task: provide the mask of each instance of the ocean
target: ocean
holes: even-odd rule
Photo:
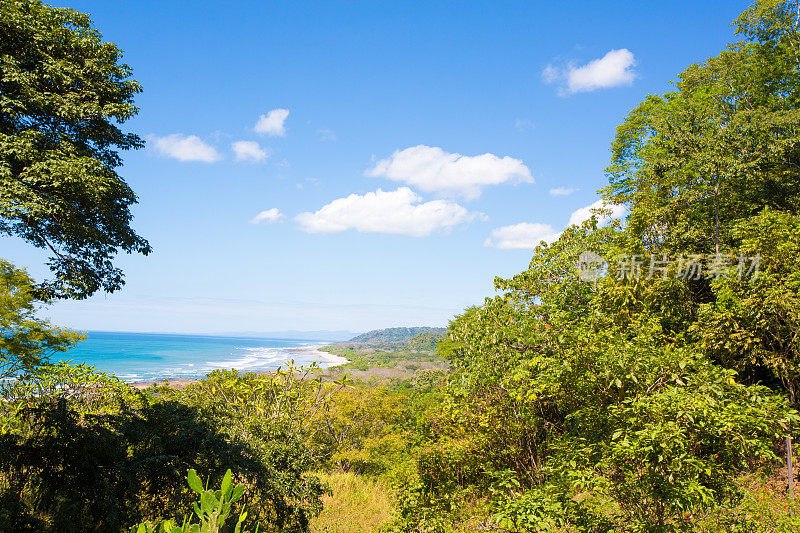
[[[119,378],[129,382],[152,381],[175,378],[199,378],[216,369],[236,369],[242,371],[265,371],[274,370],[292,360],[298,365],[308,365],[315,361],[323,368],[346,362],[343,358],[317,350],[328,342],[307,340],[163,334],[109,332],[88,332],[88,338],[67,352],[56,354],[50,361],[55,362],[61,360],[70,361],[74,364],[85,363],[96,367],[98,371],[113,373]]]

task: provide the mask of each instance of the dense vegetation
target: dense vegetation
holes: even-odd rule
[[[358,336],[348,341],[322,347],[321,350],[346,358],[348,363],[335,367],[332,372],[339,373],[355,370],[365,371],[373,367],[398,369],[400,375],[411,373],[421,368],[442,370],[448,366],[437,353],[438,343],[444,338],[446,330],[442,328],[417,327],[419,328],[391,328],[372,331]]]
[[[422,336],[430,338],[437,338],[443,336],[446,332],[446,328],[416,327],[399,327],[397,328],[388,328],[370,331],[359,335],[347,341],[348,343],[386,346],[405,345],[413,339]]]
[[[780,465],[775,453],[796,426],[798,301],[797,278],[800,256],[798,98],[800,75],[796,5],[760,1],[735,22],[742,41],[680,75],[674,93],[649,97],[620,125],[613,146],[606,201],[628,206],[627,223],[598,228],[596,219],[565,231],[554,244],[537,247],[527,272],[495,282],[499,294],[453,320],[443,351],[454,367],[444,415],[438,420],[429,446],[417,460],[416,478],[401,491],[399,529],[445,531],[471,515],[463,501],[483,502],[490,521],[508,530],[664,531],[723,528],[742,531],[795,530],[796,517],[765,525],[759,512],[727,512],[750,502],[740,480],[743,473],[770,474]],[[581,279],[576,267],[589,250],[596,264],[607,258],[609,275]],[[716,512],[728,517],[716,526],[700,517]]]
[[[220,370],[181,390],[156,385],[141,391],[90,368],[49,362],[81,339],[36,317],[36,308],[52,296],[82,297],[102,287],[115,289],[121,279],[109,261],[114,250],[148,249],[128,226],[132,195],[114,172],[117,154],[92,152],[98,146],[134,147],[137,141],[103,125],[106,118],[125,119],[132,111],[128,68],[116,66],[117,48],[103,44],[84,16],[32,2],[2,2],[2,64],[25,69],[39,61],[34,51],[14,45],[29,32],[42,32],[59,65],[71,61],[62,47],[76,39],[75,52],[97,54],[99,78],[89,81],[110,87],[84,108],[34,108],[55,118],[65,143],[87,142],[79,163],[50,159],[76,153],[45,138],[20,162],[28,137],[41,138],[23,105],[36,86],[2,79],[0,231],[16,233],[40,246],[57,237],[71,253],[53,262],[56,280],[42,284],[3,260],[0,268],[0,531],[245,531],[364,531],[341,502],[361,505],[385,532],[511,531],[532,532],[798,531],[800,524],[799,500],[785,493],[787,437],[797,436],[800,375],[800,78],[798,14],[796,3],[760,0],[735,22],[741,41],[679,75],[674,92],[645,99],[617,130],[604,198],[628,208],[627,220],[602,226],[601,215],[563,232],[557,241],[536,247],[528,269],[512,278],[495,280],[497,294],[453,319],[444,337],[435,329],[399,328],[371,333],[329,348],[366,372],[403,367],[408,373],[378,382],[353,381],[346,371],[327,373],[290,366],[265,376]],[[23,188],[31,185],[29,165],[53,170],[40,186],[51,193],[16,211]],[[104,205],[102,221],[86,217],[74,183],[103,189],[91,199]],[[113,139],[89,137],[102,130]]]

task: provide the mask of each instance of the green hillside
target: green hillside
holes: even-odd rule
[[[346,342],[350,343],[354,343],[374,345],[394,345],[403,344],[420,335],[430,335],[441,336],[446,333],[446,328],[422,327],[398,327],[394,328],[390,328],[374,330],[359,335]]]
[[[332,372],[339,373],[354,370],[366,371],[377,368],[405,368],[410,369],[427,368],[432,365],[437,368],[443,368],[447,365],[438,355],[436,351],[438,342],[446,335],[446,329],[427,327],[403,328],[398,327],[370,331],[345,342],[337,343],[320,348],[322,350],[348,359],[349,363],[336,368]]]

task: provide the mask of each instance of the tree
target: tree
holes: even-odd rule
[[[800,330],[800,217],[788,213],[766,210],[757,216],[740,222],[730,231],[742,240],[741,251],[746,255],[759,257],[760,269],[757,276],[749,277],[740,276],[733,266],[731,274],[714,281],[713,286],[716,300],[699,306],[699,318],[692,328],[703,348],[722,365],[737,370],[743,378],[752,381],[779,382],[788,393],[790,401],[796,408],[800,386],[800,360],[798,334]]]
[[[753,465],[775,466],[771,440],[783,434],[793,417],[783,397],[763,386],[737,383],[735,371],[718,366],[695,344],[676,341],[674,322],[686,322],[681,303],[686,296],[685,281],[674,277],[627,279],[607,276],[592,284],[580,281],[575,268],[581,251],[589,249],[611,258],[626,232],[613,226],[597,229],[595,220],[567,229],[556,242],[537,248],[528,270],[508,280],[497,280],[494,287],[503,292],[452,321],[446,346],[456,372],[450,391],[452,411],[443,415],[440,448],[450,441],[469,448],[467,464],[484,473],[482,483],[495,495],[495,517],[503,528],[516,531],[534,531],[547,520],[576,527],[582,531],[618,530],[624,525],[632,531],[690,530],[686,516],[721,503],[736,492],[735,478]],[[458,461],[431,455],[420,458],[420,474],[432,463],[440,477],[454,469],[467,470]]]
[[[48,264],[55,277],[39,285],[38,290],[43,297],[85,298],[101,289],[112,292],[124,284],[122,272],[111,263],[118,251],[147,254],[152,250],[148,243],[131,229],[131,205],[137,202],[136,196],[115,169],[122,164],[118,150],[142,148],[144,142],[134,134],[123,132],[118,126],[139,112],[132,99],[142,88],[131,76],[131,68],[120,61],[122,53],[114,44],[102,41],[88,16],[69,9],[51,7],[36,0],[1,0],[0,5],[0,235],[18,236],[37,247],[50,250]]]
[[[22,372],[29,371],[48,359],[51,354],[65,351],[84,337],[72,331],[53,327],[46,321],[36,317],[36,302],[34,294],[34,282],[24,271],[16,268],[6,261],[0,260],[0,380],[16,376]]]
[[[796,105],[800,97],[800,73],[797,48],[798,41],[796,2],[759,1],[737,20],[737,32],[746,38],[730,46],[720,54],[685,70],[679,77],[674,91],[661,96],[650,96],[632,112],[618,129],[612,148],[612,162],[608,169],[610,184],[604,191],[609,201],[630,204],[629,227],[651,251],[702,253],[718,253],[737,246],[738,242],[728,231],[734,221],[758,214],[765,207],[796,212],[800,207],[800,113]]]

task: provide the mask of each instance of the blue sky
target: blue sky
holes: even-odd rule
[[[744,2],[193,2],[161,2],[73,1],[68,6],[90,14],[104,38],[118,44],[145,90],[136,100],[142,112],[125,126],[148,140],[147,149],[125,153],[121,173],[138,194],[134,226],[155,248],[150,257],[121,256],[128,284],[121,292],[78,302],[59,302],[45,312],[58,324],[82,329],[197,333],[323,329],[361,331],[380,327],[446,324],[449,318],[491,294],[493,276],[509,276],[527,268],[533,241],[558,234],[577,211],[597,201],[615,128],[648,93],[664,93],[681,69],[717,53],[734,38],[730,23],[748,5]],[[39,277],[46,275],[42,253],[19,241],[2,239],[0,253]]]

